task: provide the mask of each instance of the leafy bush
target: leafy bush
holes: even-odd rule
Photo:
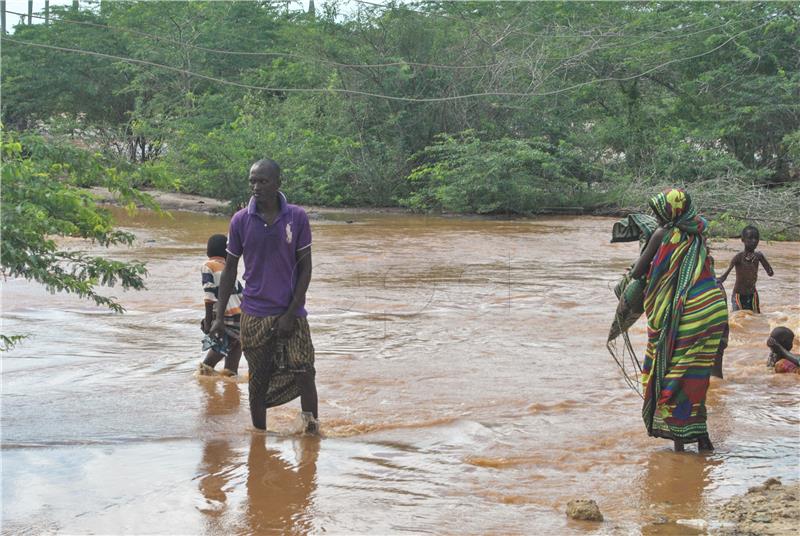
[[[417,209],[462,212],[530,214],[546,208],[583,206],[588,186],[584,179],[591,176],[592,172],[580,159],[578,150],[564,141],[554,147],[543,138],[482,140],[474,130],[461,132],[458,136],[440,135],[436,142],[414,157],[423,163],[414,168],[408,179],[413,185],[413,193],[402,201],[404,205]]]
[[[309,128],[305,117],[315,109],[302,109],[314,104],[306,99],[302,102],[272,103],[255,103],[244,106],[234,121],[200,136],[194,133],[178,138],[167,160],[183,177],[182,186],[186,191],[231,200],[237,205],[249,197],[247,176],[250,165],[260,158],[271,158],[279,163],[283,171],[283,188],[294,203],[340,205],[359,199],[352,155],[359,146],[353,139],[329,131]]]

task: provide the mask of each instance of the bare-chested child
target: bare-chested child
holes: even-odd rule
[[[762,253],[755,250],[759,242],[759,231],[755,226],[749,225],[742,230],[741,239],[744,245],[744,250],[734,256],[728,268],[722,276],[718,278],[719,283],[723,283],[732,269],[736,268],[736,279],[731,298],[732,310],[750,310],[756,313],[760,313],[759,299],[756,287],[759,263],[763,266],[768,276],[772,277],[774,273],[772,268]]]
[[[800,373],[800,356],[791,352],[793,346],[794,334],[789,328],[783,327],[777,327],[771,331],[767,344],[771,351],[768,361],[767,366],[771,368],[777,373]]]

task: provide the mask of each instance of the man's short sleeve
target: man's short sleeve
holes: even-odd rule
[[[243,219],[241,216],[241,212],[237,212],[232,218],[230,222],[226,252],[236,257],[241,257],[243,250],[243,246],[242,233]]]
[[[214,275],[211,269],[206,263],[201,268],[202,284],[204,292],[204,301],[210,303],[215,303],[218,299],[218,288],[214,278]]]
[[[312,239],[309,221],[307,215],[303,209],[300,209],[297,218],[298,229],[296,245],[296,251],[311,247]]]

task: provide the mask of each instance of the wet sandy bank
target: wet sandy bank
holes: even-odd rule
[[[163,210],[169,211],[173,210],[225,215],[231,213],[230,203],[224,200],[179,192],[167,192],[150,189],[142,189],[141,191],[150,195]],[[397,207],[333,207],[309,206],[303,205],[309,215],[312,219],[316,215],[349,213],[347,214],[412,214],[410,210]],[[114,205],[118,204],[114,195],[106,189],[101,187],[95,187],[88,189],[96,198],[99,203]]]
[[[733,498],[719,509],[718,515],[724,524],[722,528],[710,532],[722,536],[729,536],[762,535],[766,536],[792,534],[797,534],[800,526],[800,482],[784,485],[777,479],[771,478],[761,485],[750,488],[746,494]]]

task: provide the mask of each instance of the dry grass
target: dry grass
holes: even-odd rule
[[[727,179],[719,179],[685,184],[666,184],[637,182],[627,185],[618,192],[617,200],[625,212],[650,212],[646,202],[653,193],[670,187],[679,186],[685,188],[691,195],[696,207],[710,222],[710,233],[714,236],[737,237],[744,225],[751,224],[758,226],[762,239],[783,240],[800,240],[800,183],[793,183],[785,186],[770,188],[747,182]]]

